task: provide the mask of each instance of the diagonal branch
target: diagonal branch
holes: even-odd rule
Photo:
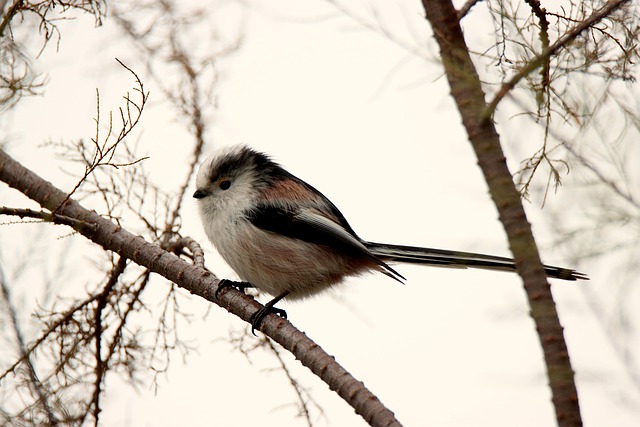
[[[6,153],[0,149],[0,180],[26,195],[46,209],[52,210],[59,206],[58,213],[92,225],[93,226],[75,228],[79,233],[105,249],[110,250],[162,276],[188,291],[220,306],[249,323],[252,315],[263,307],[251,297],[233,289],[228,290],[220,295],[219,299],[214,298],[220,282],[214,275],[200,267],[195,266],[131,233],[94,212],[87,210],[60,190],[17,162]],[[289,351],[349,404],[372,426],[388,427],[401,425],[390,410],[385,407],[376,396],[339,364],[317,344],[286,320],[274,315],[269,315],[264,319],[262,331]]]
[[[463,6],[459,9],[457,13],[459,21],[460,20],[462,20],[470,11],[475,5],[484,0],[467,0]]]
[[[549,284],[544,272],[537,247],[518,192],[509,171],[494,123],[487,119],[485,97],[479,76],[473,63],[460,26],[457,12],[450,0],[423,0],[424,8],[440,50],[443,66],[455,101],[470,142],[474,149],[500,218],[507,235],[510,248],[514,256],[517,272],[521,276],[528,299],[531,316],[535,323],[544,356],[557,421],[560,426],[576,426],[582,424],[574,375],[562,329]]]

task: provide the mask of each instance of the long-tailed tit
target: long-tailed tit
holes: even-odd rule
[[[473,253],[368,242],[358,237],[336,206],[318,190],[285,170],[267,156],[244,145],[228,147],[204,161],[198,172],[194,197],[198,199],[201,218],[207,235],[222,257],[244,282],[276,297],[252,318],[253,327],[258,328],[265,315],[271,312],[286,316],[284,311],[272,306],[283,298],[298,299],[317,293],[343,281],[347,277],[372,271],[382,273],[400,282],[404,280],[403,276],[387,264],[391,262],[415,263],[442,267],[479,268],[495,270],[515,271],[513,259]],[[589,277],[572,269],[544,266],[549,277],[573,281]]]

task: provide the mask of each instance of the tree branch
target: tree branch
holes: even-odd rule
[[[594,12],[587,18],[568,31],[554,43],[545,49],[538,55],[530,61],[508,80],[504,83],[486,107],[483,114],[483,118],[487,120],[492,116],[499,102],[525,77],[542,65],[548,62],[550,58],[556,51],[572,42],[583,32],[605,18],[611,13],[630,0],[610,0],[600,9]]]
[[[443,64],[453,97],[461,114],[462,120],[495,204],[508,238],[510,248],[513,253],[518,274],[522,277],[531,310],[530,314],[535,323],[544,355],[557,421],[560,426],[574,426],[582,424],[574,377],[562,329],[531,229],[501,148],[499,136],[492,121],[487,120],[485,98],[479,77],[473,63],[459,23],[458,14],[450,0],[423,0],[426,16],[432,27],[435,38],[439,46]]]
[[[16,216],[22,219],[26,217],[40,219],[46,222],[50,222],[56,224],[66,225],[71,227],[78,231],[82,228],[87,227],[94,227],[91,225],[66,216],[42,211],[34,211],[30,209],[12,208],[10,207],[0,206],[0,215]]]
[[[94,382],[95,386],[92,401],[93,405],[94,425],[97,427],[99,423],[99,415],[101,411],[100,404],[100,398],[102,389],[102,385],[108,368],[107,363],[109,361],[102,358],[102,314],[107,304],[109,295],[122,274],[123,274],[127,264],[127,259],[121,256],[113,268],[110,275],[107,283],[97,298],[97,306],[95,310],[95,357],[96,361],[95,372],[95,378]]]
[[[60,190],[17,162],[1,149],[0,151],[0,180],[21,192],[40,204],[43,208],[51,210],[58,207],[58,213],[92,225],[78,231],[93,242],[155,272],[190,292],[222,307],[249,323],[252,315],[263,307],[255,299],[236,290],[230,289],[220,295],[219,300],[214,297],[220,281],[212,273],[193,265],[129,232],[94,212],[87,210]],[[374,394],[358,381],[319,346],[285,319],[275,315],[268,315],[263,321],[262,332],[291,352],[304,365],[324,381],[348,403],[372,426],[401,426],[399,422]]]
[[[14,16],[19,10],[23,4],[24,0],[15,0],[13,4],[9,8],[6,13],[3,17],[0,23],[0,37],[2,37],[5,29],[7,27]],[[3,6],[0,10],[1,13],[4,8],[4,3]]]
[[[56,426],[60,423],[55,414],[50,401],[50,394],[39,378],[34,365],[31,359],[31,352],[27,347],[22,331],[20,327],[16,310],[12,302],[9,287],[5,282],[2,270],[0,268],[0,294],[5,301],[10,320],[10,324],[16,337],[20,354],[20,359],[25,362],[30,380],[28,384],[29,388],[37,397],[36,403],[41,406],[47,418],[48,424],[52,426]]]
[[[462,20],[470,11],[475,5],[484,0],[467,0],[463,6],[458,10],[458,20]]]

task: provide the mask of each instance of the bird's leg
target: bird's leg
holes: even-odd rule
[[[254,287],[251,283],[247,282],[237,282],[226,279],[222,279],[219,283],[214,295],[215,299],[219,299],[219,294],[223,289],[234,288],[244,293],[247,288],[252,288]]]
[[[283,310],[273,306],[285,297],[291,292],[285,291],[268,302],[251,316],[250,321],[252,325],[252,332],[255,336],[255,331],[256,329],[260,330],[261,323],[268,314],[272,313],[277,315],[285,319],[287,318],[287,313]]]

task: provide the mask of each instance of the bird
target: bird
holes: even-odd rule
[[[196,175],[196,191],[192,194],[197,201],[200,216],[206,235],[221,256],[243,282],[222,281],[215,294],[226,287],[233,286],[243,291],[248,287],[254,287],[274,297],[251,317],[252,331],[259,329],[264,317],[271,312],[286,318],[286,312],[274,306],[284,298],[291,300],[306,298],[339,284],[349,277],[371,272],[380,272],[401,283],[407,280],[389,264],[399,263],[419,264],[437,267],[474,268],[502,271],[515,271],[514,259],[469,252],[370,242],[359,237],[336,206],[316,188],[290,173],[268,155],[243,144],[222,148],[202,162]],[[544,265],[544,269],[548,277],[570,281],[589,280],[588,276],[573,269]]]

